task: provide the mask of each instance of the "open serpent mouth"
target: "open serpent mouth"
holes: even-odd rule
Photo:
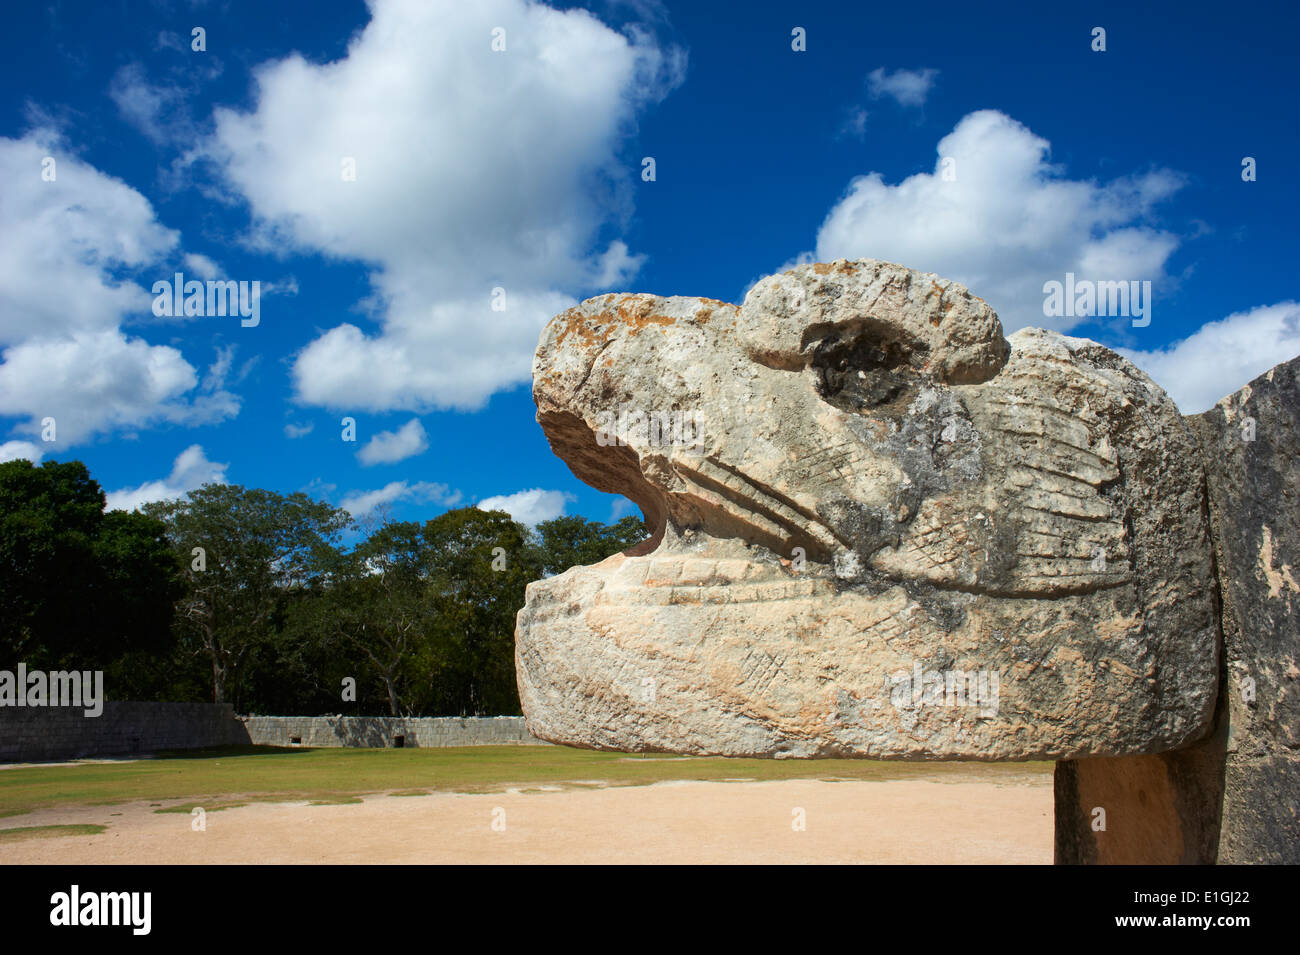
[[[811,559],[826,562],[838,547],[850,545],[848,538],[840,537],[814,513],[777,492],[766,490],[738,470],[715,460],[701,457],[695,465],[679,462],[675,466],[675,472],[689,483],[687,495],[700,504],[702,512],[720,516],[704,522],[705,526],[733,523],[746,532],[743,536],[777,553],[789,553],[800,546]]]

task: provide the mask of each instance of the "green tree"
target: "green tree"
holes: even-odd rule
[[[104,510],[106,497],[83,463],[47,461],[38,467],[23,459],[0,464],[0,649],[8,660],[48,668],[65,662],[71,667],[102,666],[127,654],[162,658],[171,646],[172,604],[181,589],[162,524],[141,514]]]
[[[331,655],[354,659],[381,685],[387,709],[391,715],[413,715],[419,703],[420,687],[428,684],[442,657],[431,638],[436,622],[433,592],[429,584],[427,544],[418,523],[383,523],[348,554],[336,549],[328,558],[329,571],[310,597],[295,605],[288,628],[301,652],[317,647],[329,648]]]
[[[528,529],[503,512],[468,508],[451,510],[425,523],[422,531],[430,557],[430,581],[435,593],[439,644],[448,647],[450,662],[435,685],[435,703],[441,711],[471,715],[520,713],[514,666],[514,632],[516,615],[523,605],[526,585],[541,576],[539,556]]]
[[[180,627],[187,643],[208,659],[213,701],[240,704],[241,677],[259,656],[272,653],[286,610],[286,602],[332,566],[333,543],[352,520],[346,512],[298,493],[290,495],[233,485],[208,484],[178,500],[146,505],[145,513],[162,521],[174,552],[184,570],[185,592],[177,606]]]
[[[644,541],[648,535],[644,522],[639,518],[626,516],[610,526],[575,515],[561,517],[539,523],[536,528],[537,541],[543,573],[548,576],[562,573],[572,567],[593,564]]]

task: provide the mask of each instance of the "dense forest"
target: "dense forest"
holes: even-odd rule
[[[502,512],[460,507],[422,523],[379,520],[360,525],[345,511],[307,496],[211,483],[179,499],[147,505],[139,512],[105,511],[105,493],[80,461],[33,463],[18,459],[0,465],[0,668],[104,670],[107,699],[230,702],[238,712],[283,715],[491,715],[519,713],[513,661],[514,624],[528,582],[626,549],[647,536],[642,521],[628,516],[610,526],[566,515],[529,528]]]

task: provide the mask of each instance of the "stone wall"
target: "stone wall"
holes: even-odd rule
[[[87,718],[80,708],[45,707],[31,708],[0,707],[0,762],[33,762],[109,756],[144,755],[163,751],[235,745],[326,747],[444,747],[486,745],[543,744],[526,731],[523,717],[435,718],[237,716],[228,704],[109,702],[100,717]]]
[[[543,744],[527,732],[523,717],[443,718],[333,717],[289,717],[251,716],[243,719],[248,736],[255,745],[322,747],[413,747],[417,748],[512,744]]]
[[[189,749],[225,745],[247,745],[251,740],[230,704],[125,702],[107,701],[100,717],[86,717],[81,707],[0,707],[0,762],[48,761],[103,756],[139,755],[174,749]]]

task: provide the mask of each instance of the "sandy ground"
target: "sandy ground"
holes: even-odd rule
[[[25,863],[97,864],[330,863],[871,863],[1050,864],[1052,860],[1052,776],[1040,774],[997,780],[928,781],[924,780],[859,781],[675,782],[635,787],[510,791],[504,793],[366,797],[361,804],[258,803],[206,814],[207,831],[192,831],[190,815],[158,812],[148,803],[55,809],[2,820],[5,827],[90,823],[109,825],[102,835],[29,839],[0,845],[0,864]],[[802,810],[806,828],[796,831],[797,810]]]

